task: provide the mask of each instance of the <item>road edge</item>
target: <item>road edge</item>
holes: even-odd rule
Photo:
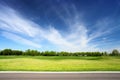
[[[87,71],[75,72],[46,72],[34,71],[0,71],[0,73],[120,73],[120,71]]]

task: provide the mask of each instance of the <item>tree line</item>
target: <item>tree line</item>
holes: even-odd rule
[[[7,49],[3,49],[5,50],[0,50],[0,55],[22,55],[26,56],[24,55],[29,56],[120,56],[120,52],[116,49],[114,49],[111,53],[105,52],[68,52],[60,51],[62,52],[50,51],[46,51],[42,52],[35,50],[33,50],[29,49],[25,51],[17,50]]]

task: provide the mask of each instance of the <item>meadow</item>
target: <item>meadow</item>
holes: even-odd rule
[[[0,56],[0,71],[120,71],[120,56]]]

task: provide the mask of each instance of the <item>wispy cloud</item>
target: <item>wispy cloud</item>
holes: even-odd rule
[[[56,45],[53,47],[57,47],[60,51],[96,51],[101,49],[98,47],[99,43],[96,44],[96,43],[92,41],[94,40],[109,33],[112,29],[108,29],[109,22],[103,21],[103,20],[95,24],[94,26],[98,26],[97,30],[94,31],[90,33],[90,30],[86,27],[85,23],[80,20],[81,17],[78,15],[77,10],[73,4],[72,10],[73,8],[74,14],[74,15],[70,13],[69,9],[66,6],[64,10],[68,14],[70,15],[66,17],[68,18],[64,18],[63,15],[58,12],[56,13],[60,15],[59,16],[64,22],[68,27],[68,30],[70,30],[66,33],[62,33],[53,26],[48,26],[48,30],[44,29],[42,25],[38,25],[38,24],[25,18],[16,11],[13,9],[7,6],[0,6],[0,29],[2,30],[1,35],[8,39],[12,40],[16,42],[30,46],[32,46],[36,48],[45,47],[44,44],[39,44],[42,43],[42,40],[45,40],[54,45]],[[61,35],[64,34],[66,35]],[[107,27],[107,31],[106,29]]]
[[[62,6],[64,11],[67,15],[65,16],[60,12],[56,9],[54,7],[54,9],[60,18],[62,20],[63,20],[66,25],[70,28],[69,31],[68,35],[64,38],[67,39],[68,42],[74,46],[69,46],[68,48],[73,51],[101,51],[105,50],[103,45],[103,48],[101,45],[104,44],[102,45],[109,43],[108,44],[108,46],[110,42],[103,42],[102,37],[105,37],[111,34],[116,30],[120,28],[119,27],[118,24],[116,27],[114,22],[111,18],[107,17],[104,18],[96,22],[94,25],[90,26],[87,27],[85,22],[82,21],[83,16],[82,18],[81,15],[78,11],[74,4],[71,4],[71,6],[62,4],[61,6]],[[101,41],[96,40],[98,39],[101,38]],[[92,28],[87,28],[90,27]],[[99,47],[100,46],[102,47]]]
[[[6,32],[2,32],[2,36],[6,37],[6,38],[14,41],[19,43],[24,44],[38,48],[42,47],[40,45],[33,42],[24,38],[12,33]]]
[[[1,32],[2,36],[3,36],[16,42],[25,44],[31,46],[38,48],[42,47],[41,46],[39,43],[39,46],[37,42],[36,44],[34,41],[31,40],[34,39],[35,36],[38,36],[39,32],[40,34],[40,29],[38,29],[38,25],[30,21],[25,19],[14,10],[11,8],[3,6],[0,6],[1,10],[0,11],[0,29],[2,29],[2,34]],[[29,38],[30,37],[31,38],[30,40],[26,39]],[[26,38],[22,36],[24,36],[28,37]]]

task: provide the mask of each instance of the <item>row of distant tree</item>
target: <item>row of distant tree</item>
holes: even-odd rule
[[[22,55],[35,56],[120,56],[120,52],[118,50],[114,49],[111,53],[103,52],[65,52],[61,51],[63,52],[48,51],[41,52],[36,50],[31,50],[29,49],[25,51],[15,50],[9,49],[5,49],[0,51],[0,55]]]

